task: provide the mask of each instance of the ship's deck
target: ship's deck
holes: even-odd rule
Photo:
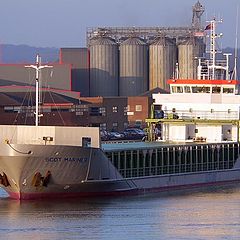
[[[159,141],[149,142],[145,142],[141,141],[137,142],[130,141],[128,142],[102,142],[102,147],[101,147],[104,152],[115,151],[128,150],[145,149],[149,149],[163,147],[181,146],[188,145],[192,145],[190,146],[202,144],[204,145],[209,144],[216,144],[227,143],[226,141],[220,142],[192,142],[194,141],[179,142]],[[233,143],[232,141],[228,143]]]
[[[116,168],[123,177],[124,178],[141,177],[145,177],[157,175],[178,174],[182,174],[196,172],[213,171],[217,170],[232,169],[239,157],[240,143],[227,141],[215,142],[195,142],[191,141],[179,142],[172,142],[160,141],[158,142],[142,142],[116,143],[107,143],[103,144],[103,150],[106,156]]]

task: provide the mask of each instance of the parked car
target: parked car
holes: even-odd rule
[[[120,132],[113,131],[111,132],[109,132],[109,139],[112,140],[120,140],[124,139],[124,134],[118,133]]]
[[[102,131],[100,131],[100,136],[102,141],[108,141],[110,139],[110,135],[108,131],[104,130]]]
[[[127,128],[129,129],[125,129],[124,133],[125,139],[134,140],[139,140],[143,139],[146,135],[146,134],[142,129],[134,128]]]

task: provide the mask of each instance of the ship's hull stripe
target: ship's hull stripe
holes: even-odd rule
[[[61,192],[55,193],[57,192],[39,193],[27,193],[9,192],[9,194],[10,198],[17,199],[27,200],[36,199],[46,199],[50,198],[52,199],[67,198],[80,197],[78,198],[85,197],[110,196],[134,195],[152,192],[165,192],[171,190],[176,190],[174,191],[180,190],[197,188],[215,186],[220,186],[233,184],[238,183],[240,183],[240,179],[235,180],[221,181],[216,182],[212,182],[200,183],[181,185],[171,186],[167,186],[152,188],[133,189],[116,191],[102,192],[71,192],[67,193],[65,192]]]

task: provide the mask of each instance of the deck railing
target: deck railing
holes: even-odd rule
[[[179,110],[174,112],[171,110],[164,111],[164,116],[162,116],[166,119],[195,119],[214,120],[237,120],[239,119],[239,115],[238,111],[230,111],[232,110],[226,111],[217,111],[213,110],[207,111],[191,111],[191,108],[189,111],[183,110]],[[157,116],[155,113],[155,118],[157,118]]]

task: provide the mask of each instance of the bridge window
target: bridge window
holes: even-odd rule
[[[183,93],[183,87],[181,86],[172,86],[172,93]]]
[[[184,89],[185,93],[191,93],[191,89],[190,86],[184,86]]]
[[[223,93],[228,94],[233,94],[234,92],[234,88],[231,88],[223,87]]]
[[[198,86],[194,86],[196,87],[192,87],[192,92],[195,93],[210,93],[210,87]]]
[[[216,93],[217,94],[221,92],[221,87],[212,87],[212,93]]]

